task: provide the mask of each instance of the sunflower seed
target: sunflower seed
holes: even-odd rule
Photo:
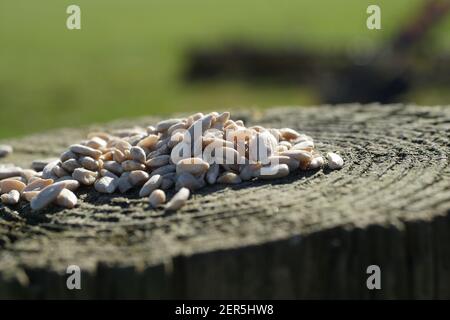
[[[190,192],[188,188],[181,188],[166,205],[166,210],[169,211],[174,211],[179,209],[183,206],[184,206],[188,199],[190,195]]]
[[[60,164],[57,165],[52,168],[52,173],[58,177],[58,178],[62,177],[67,176],[70,174],[60,166]]]
[[[117,149],[113,151],[113,160],[119,164],[127,160],[126,157],[123,152]]]
[[[208,171],[209,167],[209,164],[201,159],[202,158],[188,158],[179,161],[176,166],[176,170],[177,174],[180,174],[184,172],[187,172],[195,176],[201,175],[202,174]]]
[[[144,184],[140,191],[139,195],[140,197],[144,197],[149,196],[152,192],[154,190],[160,187],[161,183],[162,183],[163,177],[160,175],[154,175]]]
[[[48,186],[54,183],[55,182],[51,179],[41,179],[39,178],[29,183],[23,190],[23,192],[39,191]]]
[[[65,161],[61,164],[61,165],[63,169],[67,171],[68,173],[72,173],[75,169],[80,168],[81,168],[81,166],[79,162],[75,159],[69,159]]]
[[[0,193],[3,194],[8,193],[12,190],[16,190],[20,193],[24,190],[26,186],[25,183],[22,182],[17,180],[11,179],[5,179],[1,181],[0,182]]]
[[[137,146],[135,146],[130,149],[130,153],[132,160],[133,160],[139,163],[145,163],[146,161],[146,155],[144,151],[141,147]]]
[[[94,149],[101,149],[106,147],[107,145],[107,141],[97,136],[90,139],[86,144],[86,146],[87,146]]]
[[[19,191],[15,190],[12,190],[7,193],[1,195],[0,197],[3,204],[9,205],[13,205],[18,203],[20,199],[20,195]]]
[[[188,188],[188,189],[193,191],[202,187],[203,185],[200,180],[198,180],[191,174],[187,172],[182,172],[184,173],[179,174],[176,179],[175,188],[176,190],[180,190],[182,188]]]
[[[160,155],[153,158],[149,159],[146,163],[147,166],[151,168],[157,168],[166,165],[168,165],[170,160],[170,155]]]
[[[206,179],[207,183],[211,184],[211,185],[216,183],[218,177],[220,172],[220,167],[219,165],[214,163],[209,168],[206,175]]]
[[[135,170],[137,171],[131,171],[128,179],[131,185],[134,186],[141,186],[145,184],[149,179],[150,177],[148,173],[144,171],[140,170]]]
[[[300,135],[298,132],[292,129],[288,128],[287,128],[278,129],[282,139],[288,141],[293,140],[299,137]]]
[[[159,175],[163,175],[177,171],[176,170],[176,165],[172,164],[170,164],[157,168],[156,170],[152,171],[151,176],[159,174]]]
[[[110,194],[114,193],[118,186],[118,179],[116,179],[106,176],[104,176],[96,181],[94,185],[95,190],[99,192],[100,193],[106,193]]]
[[[166,131],[172,126],[183,120],[181,119],[167,119],[169,120],[164,120],[159,122],[156,126],[156,130],[159,132],[163,132]]]
[[[101,169],[100,171],[100,175],[103,177],[109,177],[115,179],[119,179],[119,177],[113,173],[105,169]]]
[[[324,160],[322,156],[317,156],[319,157],[314,157],[311,161],[309,165],[308,169],[317,169],[323,167],[324,163]]]
[[[21,177],[25,179],[26,183],[27,182],[33,177],[37,175],[37,172],[35,170],[31,169],[23,169],[21,175]]]
[[[259,169],[258,176],[261,179],[276,179],[285,177],[290,174],[289,173],[289,169],[288,165],[284,164],[278,164],[280,165],[276,165],[267,167],[261,167],[263,168]]]
[[[124,171],[130,171],[141,170],[145,170],[145,165],[141,163],[134,160],[127,160],[123,162],[121,164]]]
[[[98,159],[102,154],[102,152],[98,150],[80,144],[76,144],[69,147],[70,151],[71,151],[76,154],[87,156],[89,156],[95,159]]]
[[[163,178],[160,187],[163,190],[168,190],[174,186],[175,184],[174,179],[168,178],[167,178],[163,176]]]
[[[152,150],[155,146],[157,143],[159,139],[159,136],[154,134],[150,134],[149,136],[141,140],[137,145],[138,146],[142,148],[144,147],[149,149]]]
[[[328,167],[333,170],[337,170],[342,168],[344,164],[343,159],[337,154],[332,152],[328,152],[326,156],[328,163]]]
[[[35,196],[31,201],[31,208],[33,211],[37,211],[43,209],[53,202],[58,196],[61,192],[64,189],[65,185],[63,182],[59,182],[46,187]]]
[[[73,178],[82,184],[87,185],[92,185],[94,184],[96,179],[97,179],[98,173],[82,168],[77,168],[79,169],[75,169],[72,175]]]
[[[217,183],[222,184],[238,184],[242,182],[242,180],[238,174],[231,172],[225,172],[217,179]]]
[[[114,161],[105,161],[103,165],[103,168],[107,170],[112,172],[117,175],[121,175],[123,172],[124,171],[121,165],[121,164],[118,163]]]
[[[21,196],[22,196],[22,198],[29,202],[36,196],[38,195],[40,191],[28,191],[26,192],[24,191]]]
[[[305,141],[298,143],[293,146],[292,146],[291,150],[303,150],[311,152],[314,148],[314,142],[312,141]]]
[[[13,149],[12,146],[8,145],[0,145],[0,158],[2,158],[8,156],[13,153]]]
[[[129,180],[130,172],[126,172],[122,174],[119,179],[118,184],[119,191],[122,193],[124,193],[128,191],[133,188],[133,186]]]
[[[18,167],[7,167],[1,168],[0,166],[0,180],[1,180],[16,176],[20,176],[22,172],[22,169]]]
[[[149,197],[149,203],[152,208],[156,208],[161,205],[165,203],[166,199],[166,195],[164,191],[160,189],[155,189],[157,190],[153,190]]]
[[[84,156],[79,158],[79,164],[84,168],[91,171],[95,171],[99,170],[99,164],[98,160],[94,160],[94,159],[88,156]]]
[[[70,209],[74,208],[76,205],[78,200],[75,194],[71,191],[67,189],[63,189],[56,198],[55,203],[59,206]]]

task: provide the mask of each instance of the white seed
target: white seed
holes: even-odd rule
[[[284,164],[288,165],[289,171],[292,172],[298,169],[300,165],[300,161],[292,157],[284,156],[273,156],[269,158],[270,164],[270,165],[283,164]]]
[[[159,175],[163,175],[177,171],[176,170],[176,165],[171,164],[169,165],[163,166],[156,169],[157,170],[152,171],[151,176],[159,174]]]
[[[292,146],[291,150],[305,150],[311,152],[314,148],[314,142],[312,141],[307,140],[307,141],[300,142]]]
[[[150,177],[148,173],[144,171],[140,170],[135,170],[137,171],[131,171],[129,176],[128,179],[132,186],[141,186],[145,184],[149,179]]]
[[[5,179],[1,181],[0,182],[0,193],[3,194],[8,193],[13,190],[17,190],[20,193],[24,190],[26,186],[25,183],[22,182],[14,179]]]
[[[169,164],[170,160],[170,155],[160,155],[153,158],[149,159],[146,163],[147,166],[151,168],[156,168]]]
[[[60,180],[55,181],[55,183],[62,183],[66,189],[68,189],[71,191],[75,191],[79,188],[80,184],[80,182],[76,180],[75,180],[70,176],[66,177],[65,177],[58,179]]]
[[[48,186],[54,183],[55,182],[51,179],[42,179],[38,178],[28,184],[23,190],[23,192],[39,191]]]
[[[275,179],[285,177],[289,174],[289,170],[288,165],[284,164],[281,164],[277,165],[266,167],[259,169],[258,176],[261,179]]]
[[[172,126],[182,121],[182,119],[167,119],[169,120],[164,120],[159,122],[156,126],[156,130],[160,132],[162,132],[166,131]]]
[[[62,177],[67,176],[70,174],[60,166],[60,164],[57,165],[52,168],[52,173],[58,177],[58,178]]]
[[[43,173],[42,177],[45,179],[51,179],[55,180],[59,177],[53,173],[53,168],[59,165],[60,161],[58,160],[57,160],[47,164],[42,171]]]
[[[127,151],[129,151],[131,148],[132,147],[130,143],[122,139],[118,139],[114,141],[111,144],[116,148],[126,155]]]
[[[103,132],[92,132],[88,134],[87,137],[89,139],[99,138],[107,142],[110,140],[111,140],[111,135],[107,133]]]
[[[123,162],[127,159],[123,152],[117,149],[113,151],[113,160],[119,164]]]
[[[282,139],[285,140],[289,140],[287,141],[293,140],[299,137],[300,135],[298,132],[292,129],[288,128],[287,128],[278,129]]]
[[[56,158],[50,158],[48,159],[41,159],[32,161],[31,168],[36,171],[42,171],[49,163],[54,162],[60,160]],[[64,161],[66,160],[62,160],[60,161]]]
[[[150,134],[149,136],[141,140],[137,145],[138,146],[142,148],[147,148],[151,150],[154,148],[157,143],[159,139],[159,136],[154,134]]]
[[[69,159],[65,161],[61,165],[63,169],[70,173],[71,173],[76,169],[81,167],[80,163],[75,159]]]
[[[240,177],[242,181],[247,181],[257,176],[258,172],[258,171],[261,167],[261,163],[256,163],[254,164],[248,164],[244,165],[240,171],[239,176]]]
[[[161,205],[165,203],[166,199],[166,195],[164,191],[160,189],[155,189],[157,190],[153,190],[149,197],[149,203],[152,208],[156,208]]]
[[[112,172],[117,175],[121,175],[123,172],[124,171],[120,163],[119,163],[115,161],[105,161],[103,165],[103,168],[107,170]]]
[[[183,120],[179,122],[174,124],[167,129],[167,133],[168,135],[172,135],[173,133],[177,131],[181,131],[187,129],[187,122],[184,120]]]
[[[200,179],[196,179],[193,175],[187,172],[182,172],[184,173],[179,174],[176,179],[175,188],[176,190],[180,190],[182,188],[187,188],[190,190],[194,191],[194,190],[202,188],[205,184],[200,181]]]
[[[3,204],[9,205],[13,205],[18,203],[20,199],[20,195],[19,191],[15,190],[12,190],[7,193],[1,195],[0,197]]]
[[[69,147],[70,151],[80,155],[89,156],[95,159],[99,159],[99,158],[102,154],[102,152],[98,150],[80,144],[76,144]]]
[[[35,196],[31,201],[31,208],[34,212],[35,211],[43,209],[53,202],[58,196],[64,188],[65,186],[63,182],[60,182],[46,187]]]
[[[40,191],[28,191],[26,192],[24,191],[21,196],[22,196],[22,198],[29,202],[36,196],[38,195]]]
[[[209,164],[201,159],[202,158],[188,158],[179,161],[176,166],[176,170],[177,174],[180,174],[184,172],[187,172],[195,176],[201,175],[202,174],[208,171],[209,167]]]
[[[154,175],[144,184],[140,191],[139,196],[141,197],[145,197],[151,194],[153,190],[159,188],[162,182],[163,178],[161,175]]]
[[[77,160],[78,159],[78,155],[73,152],[69,150],[66,151],[61,154],[59,161],[64,162],[71,159]],[[55,161],[50,159],[51,160],[46,163],[49,163],[53,161]],[[41,162],[46,160],[38,160],[41,161]],[[38,171],[40,170],[34,169]]]
[[[130,173],[128,172],[124,172],[119,179],[118,184],[119,191],[122,193],[124,193],[128,191],[133,188],[133,186],[130,181],[129,179]]]
[[[110,194],[114,193],[118,186],[118,179],[116,179],[106,176],[104,176],[96,181],[94,185],[96,191],[100,193],[106,193]]]
[[[22,172],[22,169],[18,167],[0,167],[0,180],[6,179],[9,178],[16,176],[20,176]]]
[[[309,165],[309,169],[317,169],[323,167],[324,163],[324,158],[321,156],[317,156],[319,157],[314,157],[311,161]]]
[[[303,170],[308,168],[309,165],[313,158],[311,153],[307,151],[301,150],[290,150],[281,153],[282,156],[286,156],[290,157],[299,161],[299,168]]]
[[[146,161],[146,155],[144,151],[141,147],[137,146],[135,146],[130,149],[130,153],[132,160],[133,160],[139,163],[145,163]]]
[[[105,176],[115,179],[119,179],[119,177],[113,173],[105,169],[103,169],[100,171],[100,175],[103,177]]]
[[[144,164],[136,161],[134,160],[127,160],[123,162],[121,164],[124,171],[128,171],[143,170],[146,168]]]
[[[166,210],[170,211],[174,211],[179,209],[183,206],[184,206],[190,195],[190,192],[188,188],[181,188],[166,205]]]
[[[175,179],[167,178],[163,176],[163,179],[161,183],[160,188],[163,190],[168,190],[173,187],[175,183],[174,180]]]
[[[70,209],[74,208],[76,205],[78,200],[75,194],[71,191],[67,189],[63,189],[56,198],[55,203],[59,206]]]
[[[0,158],[2,158],[8,156],[13,153],[13,149],[12,146],[8,145],[0,145]]]
[[[344,162],[342,158],[337,154],[332,152],[328,152],[326,156],[328,163],[328,167],[333,170],[337,170],[342,168],[344,164]]]
[[[211,184],[211,185],[216,183],[218,177],[220,172],[220,167],[219,165],[214,163],[210,166],[206,175],[206,179],[207,183]]]
[[[79,162],[81,165],[83,167],[88,170],[93,171],[97,171],[99,168],[99,161],[92,158],[88,156],[83,156],[85,157],[80,157]]]
[[[217,183],[224,184],[238,184],[242,182],[242,180],[238,174],[231,172],[225,172],[217,179]]]
[[[72,177],[76,180],[82,184],[86,185],[90,185],[94,184],[97,178],[98,174],[99,173],[95,172],[82,168],[79,168],[73,171]]]
[[[97,136],[95,137],[94,137],[87,142],[86,145],[87,146],[94,149],[101,149],[106,147],[107,145],[107,141]]]

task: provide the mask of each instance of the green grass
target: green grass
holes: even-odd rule
[[[55,127],[73,126],[125,117],[153,114],[165,114],[176,111],[255,107],[276,105],[310,104],[318,101],[313,92],[307,88],[288,88],[246,85],[241,83],[225,83],[188,86],[179,79],[185,65],[185,52],[194,46],[219,46],[230,40],[248,41],[263,46],[283,46],[297,44],[320,50],[346,50],[358,45],[372,45],[389,36],[398,25],[405,22],[420,1],[416,0],[386,0],[382,1],[348,0],[295,1],[291,0],[264,1],[260,0],[219,0],[130,0],[126,1],[86,0],[69,1],[63,0],[2,0],[0,4],[0,137],[16,136]],[[382,6],[382,31],[370,31],[365,28],[366,7],[374,2]],[[77,3],[82,9],[82,31],[70,31],[65,28],[66,6]],[[439,47],[450,49],[450,40],[443,27],[434,34]]]

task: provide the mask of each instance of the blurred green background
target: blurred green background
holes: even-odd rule
[[[259,85],[255,86],[237,81],[207,83],[190,85],[182,81],[181,76],[186,65],[186,52],[195,45],[217,47],[228,41],[242,40],[264,46],[284,46],[294,43],[319,51],[350,50],[356,46],[374,46],[390,36],[395,29],[406,21],[422,2],[418,0],[387,0],[383,1],[347,0],[276,0],[271,1],[257,0],[130,0],[126,1],[96,0],[39,0],[1,0],[0,5],[0,137],[18,136],[50,128],[106,121],[117,118],[153,114],[165,114],[177,111],[266,107],[277,105],[307,105],[320,103],[314,92],[307,87]],[[425,92],[415,92],[407,97],[408,101],[423,104],[436,104],[448,102],[449,95],[440,91],[429,90]],[[433,34],[435,51],[450,50],[450,22],[448,18]],[[369,4],[379,4],[382,9],[382,31],[371,31],[366,28],[366,9]],[[66,26],[66,7],[74,3],[81,7],[82,30],[68,30]]]

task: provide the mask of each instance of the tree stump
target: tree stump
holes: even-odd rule
[[[311,135],[321,152],[338,151],[345,160],[344,168],[338,171],[320,170],[295,173],[286,178],[272,181],[247,182],[233,187],[214,185],[197,192],[180,211],[170,214],[148,208],[147,199],[139,199],[137,193],[103,195],[83,189],[79,191],[80,205],[70,211],[52,207],[40,214],[31,212],[28,204],[22,203],[15,207],[0,206],[0,298],[252,298],[333,298],[450,298],[450,171],[448,159],[450,143],[450,107],[426,107],[391,105],[344,105],[301,108],[281,108],[235,114],[247,123],[279,128],[290,127]],[[82,139],[91,128],[63,129],[2,142],[14,145],[15,153],[0,163],[11,162],[28,168],[33,159],[56,156],[69,145]],[[70,264],[81,267],[81,290],[68,290],[66,286],[66,269]],[[381,270],[381,290],[367,289],[367,268],[377,264]],[[106,129],[154,124],[157,118],[134,119],[101,126]]]

